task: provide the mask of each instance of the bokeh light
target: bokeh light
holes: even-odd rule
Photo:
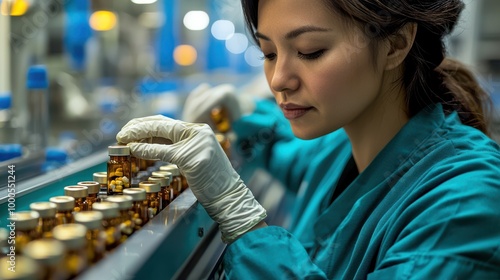
[[[133,3],[138,4],[151,4],[157,2],[157,0],[131,0]]]
[[[217,20],[212,24],[211,29],[211,33],[216,39],[221,40],[226,40],[230,38],[234,35],[235,30],[235,26],[234,25],[231,21],[225,20]]]
[[[187,66],[191,65],[195,63],[197,58],[197,52],[195,48],[193,46],[189,45],[180,45],[175,48],[174,53],[174,59],[176,63],[182,66]]]
[[[226,40],[226,47],[228,51],[235,54],[239,54],[245,52],[248,46],[248,39],[245,34],[239,33],[235,33],[233,36]]]
[[[183,21],[183,23],[186,28],[190,30],[202,30],[206,28],[209,24],[209,17],[207,13],[203,11],[190,11],[184,16]]]
[[[13,0],[15,1],[11,1],[10,14],[12,16],[21,16],[25,14],[28,9],[30,5],[28,1],[26,0]],[[7,15],[9,14],[8,9],[8,1],[6,0],[0,0],[1,4],[0,10],[2,15]]]
[[[107,11],[95,11],[91,16],[89,21],[91,28],[97,31],[107,31],[113,29],[116,25],[117,21],[117,17],[116,16],[113,12]]]
[[[255,67],[259,67],[263,65],[264,61],[262,58],[263,55],[261,51],[258,47],[254,46],[249,46],[251,47],[248,47],[244,54],[245,60],[250,66]]]

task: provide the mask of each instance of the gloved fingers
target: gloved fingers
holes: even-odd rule
[[[189,122],[202,122],[198,117],[203,116],[203,112],[200,112],[199,109],[200,104],[205,101],[208,102],[206,95],[208,90],[212,89],[210,85],[206,83],[202,83],[192,91],[187,97],[183,111],[182,120]]]
[[[211,106],[208,111],[208,115],[210,114],[211,110],[217,107],[223,107],[228,110],[231,121],[234,121],[240,118],[241,114],[240,102],[239,97],[234,86],[230,84],[223,84],[214,88],[210,91],[211,95],[209,98],[213,98],[219,100],[218,103]]]
[[[162,160],[169,163],[171,159],[171,155],[175,149],[175,147],[168,145],[157,144],[141,143],[130,143],[126,145],[129,146],[131,151],[131,154],[136,157],[143,159],[154,160]]]
[[[184,122],[167,118],[159,121],[157,120],[147,120],[124,127],[116,136],[117,141],[123,143],[128,143],[137,141],[142,139],[156,137],[167,139],[175,143],[193,136],[205,125],[201,124],[196,124]]]
[[[195,122],[208,123],[209,119],[210,119],[209,114],[210,102],[214,102],[203,98],[195,98],[191,100],[187,100],[183,111],[182,120],[188,122]]]
[[[161,120],[154,119],[149,121],[144,118],[135,119],[126,124],[117,134],[116,137],[117,142],[122,143],[127,143],[141,141],[141,140],[156,137],[162,137],[158,135],[158,130],[161,123],[168,122],[163,119]]]
[[[162,115],[152,115],[154,116],[149,116],[145,117],[135,118],[126,123],[121,129],[126,128],[130,126],[136,125],[136,124],[145,122],[146,121],[163,121],[165,120],[172,121],[173,119],[166,117]]]
[[[210,89],[211,89],[211,86],[207,83],[202,83],[194,89],[193,89],[189,95],[187,100],[197,98],[198,96],[203,94]]]
[[[227,107],[238,108],[238,102],[236,98],[235,91],[236,91],[235,87],[229,84],[223,84],[204,91],[199,91],[189,96],[186,101],[183,113],[183,120],[190,122],[196,122],[211,123],[210,113],[214,108],[222,106]],[[231,116],[238,118],[235,113]]]

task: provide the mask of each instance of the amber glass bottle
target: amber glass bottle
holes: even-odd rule
[[[148,181],[156,182],[161,185],[160,186],[160,190],[159,194],[160,198],[160,207],[159,211],[163,210],[171,201],[171,198],[173,194],[168,187],[169,187],[170,182],[167,176],[152,176],[148,178]]]
[[[120,216],[120,221],[121,241],[122,244],[134,231],[135,226],[132,217],[135,215],[132,208],[133,204],[133,200],[131,196],[127,195],[123,195],[119,196],[111,196],[106,200],[109,202],[117,203],[119,208]]]
[[[73,223],[74,221],[73,212],[72,214],[75,204],[75,200],[73,197],[67,196],[57,196],[49,199],[51,203],[52,202],[56,204],[56,225]]]
[[[148,210],[148,203],[146,199],[146,190],[139,188],[132,188],[124,190],[124,194],[132,197],[133,203],[132,208],[134,213],[132,219],[134,223],[135,229],[136,230],[140,229],[143,226],[149,221]]]
[[[77,183],[77,185],[82,186],[86,186],[88,189],[88,194],[86,198],[87,203],[88,205],[88,209],[86,210],[92,210],[92,204],[96,202],[100,202],[101,198],[99,197],[100,185],[97,181],[82,181]]]
[[[103,216],[101,212],[92,210],[78,213],[75,214],[75,222],[83,225],[87,228],[86,239],[86,248],[87,256],[89,263],[95,263],[104,257],[105,252],[106,248],[105,246],[106,238],[102,224]]]
[[[109,146],[108,149],[109,159],[107,163],[107,173],[108,195],[118,194],[122,194],[124,189],[130,188],[131,180],[132,177],[131,172],[131,167],[130,148],[127,146]]]
[[[39,264],[41,268],[38,273],[40,277],[39,279],[45,279],[49,280],[56,279],[67,279],[68,277],[67,273],[62,267],[65,250],[64,244],[60,241],[52,238],[44,238],[42,239],[36,240],[29,243],[25,248],[24,252],[26,256],[34,260]]]
[[[160,196],[163,198],[161,199],[167,203],[167,204],[163,206],[163,209],[167,205],[171,203],[175,198],[175,194],[172,182],[173,177],[171,172],[165,171],[160,171],[162,170],[158,171],[152,172],[152,178],[157,177],[164,178],[167,180],[166,185],[164,188],[162,185],[162,189],[160,192]]]
[[[99,183],[100,187],[99,193],[102,194],[102,193],[106,193],[108,192],[107,177],[107,172],[97,172],[93,173],[93,180]]]
[[[37,262],[30,258],[25,256],[21,256],[15,255],[15,272],[12,271],[11,260],[11,256],[6,256],[0,259],[0,279],[11,280],[15,280],[38,279],[40,271],[40,267]]]
[[[37,228],[38,233],[40,237],[47,238],[52,238],[52,230],[56,225],[56,204],[51,202],[36,202],[30,204],[30,210],[38,212],[39,216],[40,216]]]
[[[87,228],[83,225],[74,223],[72,224],[65,224],[56,226],[53,230],[54,239],[61,241],[65,245],[66,251],[64,258],[64,269],[68,274],[69,278],[75,277],[78,275],[88,267],[88,260],[86,252],[86,238]]]
[[[159,194],[161,189],[160,185],[158,182],[150,181],[144,181],[139,183],[139,188],[145,189],[146,193],[146,198],[148,205],[148,215],[149,219],[151,219],[159,213],[161,205],[161,199]]]
[[[10,216],[10,221],[15,223],[15,253],[21,255],[26,245],[30,242],[39,238],[41,236],[38,234],[37,227],[39,220],[39,216],[38,212],[34,211],[22,211],[14,213]]]
[[[229,159],[231,156],[231,144],[227,133],[231,130],[231,124],[229,116],[228,111],[225,107],[218,107],[213,109],[212,109],[210,117],[213,122],[215,126],[216,133],[216,137],[219,143],[223,149]]]
[[[160,166],[160,171],[166,171],[171,173],[172,175],[172,180],[170,184],[170,185],[173,189],[174,193],[174,197],[175,197],[179,196],[182,191],[186,188],[188,187],[186,182],[184,178],[181,174],[179,168],[174,164],[167,164],[169,165]]]
[[[109,251],[113,249],[119,245],[121,240],[121,233],[120,228],[121,222],[119,208],[118,204],[113,202],[106,201],[104,202],[95,203],[93,209],[100,212],[103,216],[102,223],[106,237],[106,250]]]
[[[75,200],[75,204],[73,210],[74,212],[87,211],[89,207],[87,200],[88,192],[88,187],[84,186],[74,185],[76,186],[68,186],[64,187],[64,192],[65,196],[70,196],[74,198]]]

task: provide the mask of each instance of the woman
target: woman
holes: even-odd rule
[[[457,62],[445,58],[443,37],[451,32],[464,5],[460,0],[372,0],[269,0],[257,1],[243,0],[242,4],[249,26],[265,56],[264,68],[267,80],[282,113],[271,102],[259,101],[251,114],[240,117],[242,109],[229,88],[199,89],[187,100],[204,112],[202,104],[231,106],[235,129],[252,163],[261,163],[293,190],[301,186],[301,202],[296,210],[292,232],[265,224],[265,213],[228,162],[207,125],[187,123],[157,116],[133,120],[117,135],[118,141],[128,143],[142,138],[157,136],[172,139],[173,145],[129,143],[133,154],[146,158],[158,158],[178,164],[187,178],[193,192],[212,218],[219,223],[224,241],[230,243],[224,256],[228,278],[246,279],[500,279],[500,155],[498,145],[487,137],[487,120],[483,110],[487,98],[470,73]],[[246,141],[264,130],[273,134],[264,141]],[[288,120],[293,136],[283,121],[283,116]]]

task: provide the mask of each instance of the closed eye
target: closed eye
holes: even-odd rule
[[[316,59],[320,57],[324,54],[325,50],[323,49],[310,53],[304,54],[299,52],[298,55],[299,58],[302,59],[308,60],[312,60]]]
[[[261,59],[266,60],[274,60],[276,58],[276,54],[275,53],[271,53],[269,54],[264,54],[261,58]]]

